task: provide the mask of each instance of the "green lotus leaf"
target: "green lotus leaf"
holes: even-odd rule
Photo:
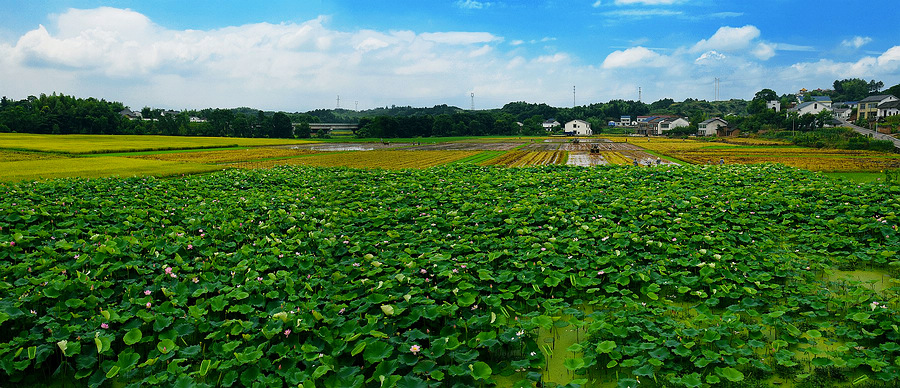
[[[715,371],[720,376],[725,378],[730,381],[734,382],[738,382],[744,380],[744,374],[736,369],[730,367],[720,368],[717,367]]]
[[[363,354],[363,358],[367,361],[371,363],[375,363],[382,360],[387,359],[393,352],[393,348],[388,344],[384,342],[378,341],[374,341],[366,346]]]
[[[567,358],[563,364],[568,370],[575,371],[579,370],[585,367],[585,362],[583,358]]]
[[[173,340],[167,339],[161,339],[157,344],[157,348],[161,353],[166,354],[176,349],[176,345]]]
[[[482,380],[490,378],[493,372],[490,366],[486,363],[479,361],[469,365],[472,375],[476,380]]]
[[[127,345],[132,345],[138,342],[142,339],[142,334],[139,328],[135,328],[128,331],[123,338],[124,343]]]
[[[699,373],[693,373],[686,376],[681,379],[681,383],[689,388],[695,388],[699,387],[703,385],[703,383],[700,377]]]

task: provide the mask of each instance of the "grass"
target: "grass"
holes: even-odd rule
[[[95,158],[66,158],[5,162],[0,162],[0,181],[12,181],[35,180],[76,177],[89,178],[119,176],[170,176],[201,173],[220,170],[224,167],[191,163],[185,163],[118,157],[97,157]]]
[[[5,133],[0,135],[0,149],[64,153],[73,154],[93,154],[119,152],[155,151],[166,150],[210,148],[240,147],[274,145],[282,145],[310,143],[306,140],[288,139],[263,139],[207,137],[137,135],[53,135]]]

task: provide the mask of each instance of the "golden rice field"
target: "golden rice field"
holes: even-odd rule
[[[144,155],[130,156],[134,158],[168,161],[189,162],[193,163],[214,164],[233,163],[237,162],[258,161],[266,159],[270,159],[287,158],[320,153],[319,151],[304,149],[275,148],[269,147],[258,147],[254,148],[227,150],[166,153]]]
[[[900,155],[870,151],[854,150],[805,148],[780,144],[776,145],[744,145],[692,140],[651,138],[631,140],[630,143],[658,153],[673,157],[689,163],[698,164],[717,164],[723,159],[726,164],[778,163],[814,171],[833,172],[864,171],[877,172],[886,169],[900,168]]]
[[[256,146],[302,144],[310,141],[286,139],[230,138],[216,137],[157,136],[153,135],[54,135],[4,133],[0,135],[0,149],[22,150],[76,154],[92,154],[118,152],[208,148],[216,148],[242,146]]]
[[[62,158],[49,159],[35,159],[24,161],[6,161],[0,162],[0,181],[13,181],[76,177],[87,178],[118,176],[169,176],[209,172],[224,169],[220,166],[166,161],[146,160],[121,157],[71,158]]]
[[[486,165],[509,167],[521,167],[525,166],[565,164],[569,155],[564,151],[511,151],[499,157],[487,161],[481,164]]]
[[[37,160],[54,159],[63,158],[64,156],[56,154],[29,152],[12,151],[4,150],[0,150],[0,162],[9,162],[24,161]]]
[[[357,151],[324,153],[287,159],[240,163],[233,164],[233,166],[243,168],[267,168],[279,165],[301,165],[327,167],[339,167],[381,169],[403,169],[408,168],[417,169],[426,168],[449,163],[468,157],[479,154],[479,151],[413,151],[391,150],[375,150],[371,151]]]
[[[626,157],[620,152],[608,151],[601,151],[599,154],[605,159],[608,164],[619,165],[628,165],[632,163],[632,160]]]

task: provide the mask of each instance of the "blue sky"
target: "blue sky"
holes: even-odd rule
[[[474,92],[476,108],[494,108],[515,100],[570,107],[574,100],[579,105],[618,99],[637,99],[640,87],[642,100],[650,102],[663,98],[715,100],[714,78],[720,78],[719,99],[748,98],[764,87],[780,93],[830,87],[835,79],[858,78],[882,80],[887,88],[900,82],[900,31],[896,27],[900,10],[895,1],[791,1],[633,0],[503,1],[450,0],[440,1],[378,0],[364,1],[327,0],[246,2],[242,1],[176,1],[0,0],[0,94],[16,99],[51,92],[121,101],[135,109],[147,106],[177,109],[244,106],[272,110],[299,111],[335,107],[340,94],[342,108],[363,109],[393,105],[430,106],[443,103],[468,108]]]

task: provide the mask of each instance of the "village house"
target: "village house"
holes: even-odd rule
[[[877,95],[873,96],[870,96],[858,102],[858,111],[857,115],[858,119],[866,120],[868,119],[877,117],[878,111],[878,106],[883,103],[893,101],[898,101],[897,97],[890,95]]]
[[[893,100],[895,101],[890,101],[879,104],[878,107],[877,116],[879,119],[900,114],[900,100]]]
[[[135,112],[129,109],[130,108],[125,108],[119,112],[119,114],[130,120],[135,120],[135,119],[139,120],[142,119],[142,114],[139,112]]]
[[[789,112],[797,112],[801,116],[806,114],[810,114],[815,115],[824,110],[831,111],[830,104],[830,100],[827,105],[825,103],[814,101],[808,101],[810,102],[805,102],[787,110]]]
[[[767,101],[766,104],[766,108],[774,110],[776,112],[780,112],[781,108],[781,102],[777,100],[773,100],[771,101]]]
[[[625,127],[626,126],[631,126],[632,124],[631,120],[631,116],[626,116],[622,115],[624,116],[620,116],[619,124],[617,125]]]
[[[560,127],[561,124],[557,121],[555,119],[551,118],[551,119],[546,120],[542,123],[542,127],[547,131],[551,131],[559,127]]]
[[[566,135],[575,136],[588,136],[592,135],[591,124],[585,121],[576,119],[568,122],[565,124],[564,131]]]
[[[698,135],[703,136],[717,136],[719,128],[723,127],[728,128],[728,122],[720,118],[716,117],[704,121],[698,124]]]
[[[848,108],[835,108],[833,111],[834,117],[839,119],[848,120],[850,119],[852,111],[852,109]]]

